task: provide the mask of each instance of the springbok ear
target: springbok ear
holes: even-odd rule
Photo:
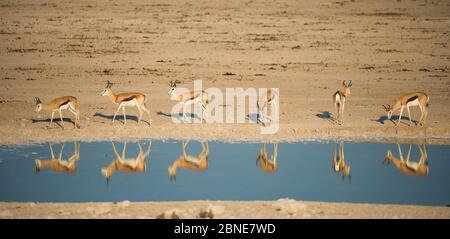
[[[41,100],[37,97],[35,97],[35,103],[37,104],[41,103]]]
[[[342,83],[343,86],[347,86],[346,83],[345,79]]]
[[[352,81],[351,79],[348,85],[348,87],[351,87],[352,85]]]

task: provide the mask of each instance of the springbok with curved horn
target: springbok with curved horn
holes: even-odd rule
[[[425,145],[416,145],[419,149],[420,153],[420,157],[418,162],[411,162],[410,159],[412,145],[411,143],[405,160],[403,156],[401,148],[398,143],[397,146],[399,153],[399,158],[395,157],[391,151],[392,150],[388,150],[384,162],[392,163],[402,174],[413,176],[427,176],[429,172],[428,164],[427,160],[428,156]]]
[[[414,92],[412,93],[408,93],[403,95],[395,101],[393,105],[386,105],[388,106],[383,105],[383,106],[387,113],[389,119],[390,119],[394,111],[400,109],[399,119],[397,123],[394,122],[395,126],[398,126],[401,120],[402,114],[405,107],[406,107],[409,119],[409,126],[411,126],[412,122],[409,106],[418,106],[421,111],[421,116],[419,120],[419,123],[422,127],[428,115],[427,106],[428,108],[429,97],[425,93],[421,92]],[[417,126],[417,121],[416,124]]]
[[[42,110],[47,110],[52,111],[50,122],[48,126],[49,128],[52,124],[54,115],[56,111],[58,111],[60,116],[61,123],[61,127],[64,129],[63,123],[63,119],[62,110],[67,109],[75,115],[74,127],[79,128],[80,128],[79,120],[80,118],[80,113],[78,109],[76,107],[78,102],[76,97],[70,96],[62,96],[64,97],[60,97],[53,100],[49,103],[44,103],[37,97],[35,97],[36,111],[36,112],[40,112]]]
[[[340,91],[336,91],[333,95],[334,115],[335,122],[341,125],[343,122],[343,118],[345,103],[347,98],[350,94],[350,88],[352,85],[352,81],[350,81],[347,85],[345,79],[342,84],[344,90]]]
[[[138,125],[142,118],[143,111],[147,113],[149,120],[149,126],[152,122],[149,110],[146,108],[145,104],[146,100],[146,96],[142,93],[134,92],[114,94],[111,88],[113,84],[108,79],[105,89],[102,93],[102,96],[108,96],[111,101],[118,106],[118,107],[113,117],[112,122],[113,123],[118,112],[122,108],[124,119],[124,125],[127,123],[125,109],[126,106],[136,106],[139,112]]]
[[[178,94],[176,88],[178,83],[182,83],[181,82],[177,80],[175,81],[170,81],[169,85],[170,89],[168,93],[171,97],[171,99],[176,101],[182,104],[183,108],[183,118],[187,120],[187,116],[185,113],[185,107],[189,105],[193,105],[199,103],[200,103],[202,107],[202,111],[201,120],[203,123],[204,112],[209,102],[207,92],[202,90],[203,91],[191,91],[184,94]]]

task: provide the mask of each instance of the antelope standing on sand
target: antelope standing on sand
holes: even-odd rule
[[[168,168],[168,172],[170,181],[176,181],[176,173],[178,167],[191,170],[200,171],[205,171],[208,167],[208,161],[209,149],[208,142],[201,142],[202,149],[201,153],[197,156],[187,155],[186,150],[187,145],[190,141],[182,141],[182,155],[176,160]]]
[[[336,123],[341,124],[343,123],[343,118],[345,103],[347,98],[350,94],[350,88],[352,85],[352,81],[350,81],[347,85],[345,79],[342,84],[344,90],[340,91],[336,91],[333,95],[334,114],[334,118]]]
[[[387,161],[388,162],[393,164],[402,174],[416,176],[427,176],[429,172],[427,157],[428,157],[425,145],[416,145],[419,149],[420,153],[420,158],[418,162],[410,162],[410,156],[412,145],[411,143],[406,157],[406,161],[404,160],[401,148],[399,144],[397,144],[398,149],[399,153],[399,158],[395,157],[389,149],[387,152],[387,154],[383,163]]]
[[[51,118],[50,122],[48,126],[49,128],[52,124],[54,115],[56,111],[58,111],[60,116],[61,123],[61,127],[64,129],[63,123],[63,119],[62,110],[67,109],[75,115],[74,127],[79,128],[80,128],[79,120],[80,118],[80,113],[78,109],[76,108],[77,106],[78,101],[76,97],[70,96],[62,96],[64,97],[60,97],[53,100],[49,103],[44,103],[37,97],[35,97],[36,108],[36,112],[40,112],[42,110],[47,110],[52,111]]]
[[[268,157],[266,149],[266,144],[264,143],[260,148],[258,156],[256,162],[256,164],[260,166],[261,170],[268,173],[272,173],[276,171],[277,169],[277,163],[278,147],[278,143],[273,144],[273,154]]]
[[[52,148],[52,144],[50,142],[49,144],[51,155],[51,159],[49,160],[42,160],[36,159],[35,162],[35,168],[37,172],[44,168],[49,168],[56,172],[67,173],[72,173],[76,172],[76,164],[77,162],[80,158],[80,143],[75,141],[74,146],[74,151],[73,155],[66,160],[62,160],[62,155],[64,148],[64,143],[62,144],[59,155],[57,161],[56,159]]]
[[[185,107],[189,105],[194,105],[200,103],[202,107],[202,111],[201,120],[203,123],[204,113],[209,102],[207,92],[202,90],[203,91],[191,91],[184,94],[178,94],[176,89],[177,85],[177,83],[181,83],[180,81],[176,80],[177,81],[172,81],[169,83],[170,89],[168,93],[171,97],[171,99],[177,101],[177,102],[182,104],[183,108],[183,117],[184,119],[188,119],[186,113]]]
[[[339,174],[339,172],[342,176],[342,180],[345,180],[346,176],[348,178],[351,183],[351,176],[350,174],[351,170],[351,166],[347,164],[345,160],[344,149],[344,144],[341,140],[341,142],[335,144],[334,147],[332,163],[332,169],[333,169],[335,173]],[[337,153],[336,150],[336,144],[338,147]]]
[[[152,142],[149,142],[146,151],[144,152],[142,147],[140,143],[138,143],[139,152],[136,158],[126,158],[126,147],[127,143],[125,140],[121,156],[118,153],[114,143],[112,141],[113,152],[114,150],[115,159],[110,165],[100,171],[109,183],[115,171],[123,172],[128,173],[140,173],[146,171],[146,158],[150,155],[151,151]]]
[[[414,92],[412,93],[408,93],[403,95],[395,101],[393,105],[386,105],[388,106],[383,105],[384,109],[387,111],[388,119],[390,119],[394,111],[400,109],[400,114],[398,120],[398,122],[394,125],[398,126],[401,120],[402,114],[405,107],[406,107],[409,119],[409,126],[411,126],[412,122],[409,106],[418,106],[421,111],[421,116],[418,123],[422,126],[424,123],[428,115],[427,106],[428,108],[429,97],[425,93],[421,92]],[[417,126],[417,121],[416,124]]]
[[[143,111],[147,113],[149,120],[149,126],[152,122],[149,110],[145,107],[146,97],[144,94],[135,92],[124,93],[114,94],[110,87],[114,84],[107,80],[107,84],[104,91],[102,92],[102,96],[108,96],[111,101],[118,106],[118,107],[113,117],[112,122],[113,124],[118,111],[122,108],[124,119],[124,125],[127,123],[125,109],[126,106],[136,106],[139,112],[138,125],[142,118]]]
[[[262,123],[260,120],[261,115],[262,116],[266,117],[268,115],[263,114],[266,109],[267,109],[267,112],[270,105],[270,107],[271,113],[277,106],[278,94],[270,89],[269,88],[266,92],[261,95],[257,102],[257,111],[258,109],[257,116],[257,122],[261,122]],[[272,119],[269,120],[272,121]]]

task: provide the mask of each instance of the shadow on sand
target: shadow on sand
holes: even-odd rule
[[[31,121],[33,124],[36,123],[41,123],[43,122],[50,123],[51,119],[49,118],[45,119],[31,119]],[[54,118],[53,121],[53,123],[56,123],[59,127],[63,128],[63,125],[62,127],[61,122],[59,118]],[[63,118],[63,121],[67,123],[71,123],[71,124],[75,125],[75,122],[70,118]]]
[[[331,113],[328,111],[324,111],[320,112],[314,115],[317,117],[321,119],[327,120],[328,121],[332,123],[334,123],[334,118],[333,118]]]
[[[377,119],[371,121],[374,121],[384,125],[385,123],[385,121],[391,121],[394,125],[398,120],[399,116],[397,115],[392,115],[391,119],[389,120],[387,116],[383,115],[384,116],[381,116]],[[409,117],[406,116],[402,116],[402,119],[401,124],[405,124],[408,125],[409,121]],[[418,123],[418,121],[416,120],[412,120],[412,121],[416,126]]]
[[[176,114],[168,114],[160,111],[156,114],[159,115],[167,117],[174,118],[180,121],[183,121],[183,117],[182,113]],[[188,113],[186,114],[189,119],[189,120],[196,119],[200,120],[201,118],[197,115],[193,113]]]

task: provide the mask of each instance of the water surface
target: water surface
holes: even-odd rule
[[[450,205],[450,145],[411,145],[410,161],[406,163],[410,145],[400,145],[404,162],[402,161],[396,144],[340,142],[317,142],[279,143],[274,155],[275,144],[266,144],[266,155],[263,150],[264,145],[257,143],[227,143],[214,141],[202,143],[197,141],[186,143],[186,158],[182,152],[183,141],[152,141],[151,146],[148,141],[127,142],[124,159],[122,157],[124,142],[66,142],[61,156],[62,161],[58,161],[62,144],[51,144],[54,154],[53,162],[49,144],[38,144],[20,147],[0,146],[0,201],[78,202],[127,200],[134,201],[213,200],[275,200],[281,198],[290,198],[298,200],[340,202],[438,205]],[[40,162],[36,171],[36,158]],[[79,145],[79,157],[77,157],[77,145]]]

